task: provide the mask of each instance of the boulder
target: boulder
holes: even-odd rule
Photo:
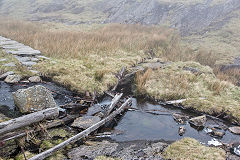
[[[201,116],[195,117],[190,119],[189,122],[195,126],[200,127],[205,125],[206,121],[207,120],[206,115]]]
[[[4,81],[7,83],[17,83],[21,80],[21,76],[19,75],[8,75],[5,79]]]
[[[80,117],[75,120],[71,126],[74,127],[80,128],[82,129],[86,129],[93,125],[101,120],[101,118],[97,116],[87,116],[83,117]]]
[[[6,78],[7,76],[12,75],[15,73],[13,71],[9,71],[1,75],[0,76],[0,80],[2,80]]]
[[[57,107],[57,105],[51,93],[48,89],[43,86],[39,85],[35,85],[37,86],[30,87],[26,89],[20,89],[13,93],[14,102],[17,107],[19,108],[20,112],[25,113],[26,113],[43,110],[44,109],[53,107]]]
[[[28,80],[33,83],[38,83],[42,81],[40,77],[38,76],[33,76],[32,78],[31,76]]]

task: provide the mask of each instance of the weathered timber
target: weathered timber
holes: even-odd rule
[[[109,107],[107,111],[107,115],[106,113],[107,117],[113,110],[116,105],[119,101],[123,94],[123,93],[119,94],[116,94],[114,98],[113,98]]]
[[[26,115],[25,115],[21,117],[17,118],[7,121],[0,123],[0,135],[2,135],[4,134],[15,130],[29,125],[35,123],[48,119],[53,119],[59,115],[59,109],[56,107],[52,108],[50,108],[40,111]]]
[[[91,133],[96,130],[100,127],[104,125],[107,122],[111,120],[119,114],[125,110],[128,104],[131,100],[131,98],[129,98],[125,103],[121,105],[121,107],[112,113],[107,117],[85,130],[76,135],[61,143],[48,150],[45,151],[29,159],[30,160],[42,160],[48,157],[54,153],[55,152],[67,146],[68,145],[77,141],[84,137],[86,137]]]
[[[5,142],[10,140],[15,139],[26,136],[28,132],[29,133],[33,133],[33,132],[35,133],[41,131],[41,130],[39,127],[38,129],[24,130],[22,130],[15,132],[8,133],[2,136],[0,136],[0,140],[1,142]],[[76,118],[80,116],[75,115],[73,116],[69,116],[69,115],[61,119],[55,120],[52,122],[48,123],[43,126],[43,128],[48,129],[49,129],[60,126],[63,124],[67,124],[71,122]]]

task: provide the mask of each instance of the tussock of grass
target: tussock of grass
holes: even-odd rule
[[[222,149],[211,147],[207,147],[201,144],[196,140],[191,138],[184,138],[179,141],[175,142],[167,147],[163,154],[166,159],[177,160],[220,160],[225,160],[226,158],[226,154],[224,150]]]
[[[164,68],[161,68],[157,70],[154,70],[146,81],[144,85],[136,81],[136,92],[140,86],[141,93],[135,92],[139,95],[145,94],[153,98],[168,101],[166,100],[188,99],[183,103],[184,107],[194,109],[198,111],[203,112],[214,115],[218,115],[222,113],[225,113],[235,120],[240,121],[240,88],[235,86],[228,82],[217,79],[213,73],[212,69],[209,67],[200,65],[199,63],[193,62],[175,62]],[[197,72],[193,73],[190,71],[186,70],[186,68],[193,68],[197,70]]]

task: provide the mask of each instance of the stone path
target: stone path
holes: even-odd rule
[[[7,54],[11,54],[18,60],[20,64],[27,67],[31,72],[32,70],[32,66],[38,63],[40,59],[50,59],[46,57],[41,55],[41,52],[23,44],[13,40],[0,36],[0,49],[3,49]],[[14,62],[10,62],[12,63],[4,64],[4,66],[15,66]]]

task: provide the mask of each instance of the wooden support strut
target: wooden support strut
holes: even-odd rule
[[[128,105],[131,100],[131,98],[129,98],[121,107],[112,113],[107,117],[97,123],[85,130],[76,135],[61,143],[48,150],[45,151],[29,159],[30,160],[42,160],[48,157],[54,153],[55,152],[65,147],[70,144],[75,142],[83,138],[84,137],[86,137],[91,133],[96,130],[100,127],[104,125],[107,122],[111,120],[116,116],[125,110],[127,105]]]

